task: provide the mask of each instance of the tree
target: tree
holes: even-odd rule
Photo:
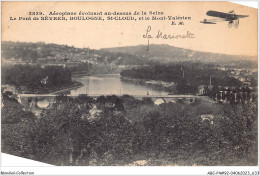
[[[46,89],[56,88],[62,86],[70,85],[72,83],[71,76],[71,72],[67,69],[65,69],[61,67],[49,66],[45,68],[30,66],[25,66],[19,65],[21,66],[9,67],[3,67],[2,74],[3,72],[3,81],[5,84],[9,84],[17,86],[25,86],[28,90],[26,91],[46,91]],[[43,85],[42,80],[46,78],[46,82]]]
[[[230,159],[235,158],[240,159],[243,165],[246,161],[246,163],[254,166],[257,162],[257,154],[256,156],[257,150],[257,107],[256,103],[248,103],[246,104],[233,104],[226,106],[223,117],[221,122],[222,126],[222,130],[224,138],[227,143],[226,144],[229,148],[230,156],[229,154]]]
[[[36,124],[36,120],[37,120],[33,113],[24,111],[22,108],[22,106],[18,103],[16,99],[12,98],[10,98],[7,94],[3,93],[3,104],[1,118],[1,122],[2,126],[1,131],[1,135],[2,152],[22,157],[33,159],[35,159],[33,136],[35,132],[37,129],[35,128]]]
[[[37,127],[37,132],[35,136],[35,142],[38,152],[37,156],[39,160],[59,165],[74,165],[87,162],[82,160],[82,156],[87,154],[87,145],[91,142],[92,134],[92,127],[88,120],[89,112],[92,99],[85,96],[81,96],[74,99],[67,97],[58,97],[57,102],[54,109],[50,110],[45,110],[41,113],[39,121]]]

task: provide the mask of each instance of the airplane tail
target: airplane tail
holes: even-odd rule
[[[216,23],[208,21],[207,19],[202,20],[204,21],[200,21],[200,23],[209,24],[216,24]]]

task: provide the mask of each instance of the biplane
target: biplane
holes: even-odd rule
[[[215,11],[209,10],[211,11],[207,11],[206,15],[214,17],[217,17],[213,19],[203,19],[205,20],[199,22],[206,24],[216,24],[218,22],[224,22],[228,21],[228,26],[230,29],[233,25],[236,28],[238,28],[239,24],[239,19],[242,18],[248,17],[250,15],[236,15],[234,12],[234,10],[230,11],[227,13],[226,13]]]

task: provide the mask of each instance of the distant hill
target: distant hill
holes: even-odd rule
[[[56,62],[60,63],[73,62],[82,62],[93,61],[93,57],[97,59],[95,61],[97,65],[101,63],[106,64],[125,65],[133,65],[148,64],[154,61],[162,63],[180,62],[184,61],[201,62],[211,63],[213,62],[220,65],[229,65],[241,67],[253,68],[257,68],[257,57],[228,55],[215,53],[197,51],[193,50],[180,48],[168,45],[149,45],[149,50],[147,53],[147,45],[130,46],[124,47],[106,48],[98,50],[86,48],[77,48],[72,46],[53,44],[46,44],[42,42],[33,43],[19,42],[8,42],[3,41],[1,46],[2,58],[7,59],[22,59],[23,61],[36,62],[40,62],[42,59],[45,62]]]
[[[90,61],[91,63],[96,62],[93,64],[101,64],[130,65],[136,65],[143,64],[147,63],[145,58],[140,58],[135,55],[125,53],[117,52],[110,52],[102,50],[98,50],[86,48],[78,48],[71,46],[55,44],[46,44],[42,42],[32,43],[23,42],[19,42],[3,41],[1,50],[2,54],[2,58],[7,59],[19,59],[23,61],[30,62],[40,62],[42,59],[45,63],[48,62],[56,62],[60,63],[73,62],[86,62]]]
[[[237,62],[245,60],[248,61],[248,60],[253,61],[253,60],[257,61],[257,57],[248,56],[244,56],[230,55],[214,53],[197,51],[193,50],[180,48],[168,45],[150,45],[149,48],[149,52],[147,52],[147,45],[139,45],[137,46],[118,47],[114,48],[105,48],[100,50],[102,50],[110,52],[117,52],[124,53],[146,57],[150,59],[156,60],[164,62],[181,61],[193,61],[214,62],[224,62],[224,63],[237,61],[235,62]]]

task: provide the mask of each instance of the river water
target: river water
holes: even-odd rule
[[[153,95],[168,95],[168,92],[159,90],[156,90],[150,86],[146,85],[137,84],[135,83],[121,80],[119,74],[107,74],[103,75],[95,76],[90,76],[74,77],[73,80],[76,81],[80,82],[85,86],[70,91],[71,94],[78,94],[99,95],[122,95],[126,94],[131,95],[148,95],[146,94]]]

